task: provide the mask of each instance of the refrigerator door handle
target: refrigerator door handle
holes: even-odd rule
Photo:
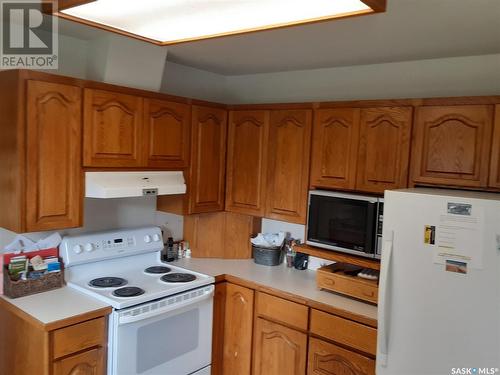
[[[392,231],[387,231],[384,233],[382,257],[382,262],[383,266],[381,270],[380,279],[380,286],[381,286],[379,298],[379,328],[378,326],[379,334],[379,352],[377,356],[377,362],[379,362],[381,366],[386,367],[388,358],[388,348],[390,313],[390,308],[387,297],[389,286],[389,275],[392,256],[394,232]]]

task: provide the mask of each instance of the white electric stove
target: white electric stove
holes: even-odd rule
[[[61,256],[64,260],[67,285],[111,305],[113,309],[109,322],[108,374],[119,375],[151,375],[164,374],[181,375],[210,373],[214,278],[209,276],[183,269],[161,261],[162,237],[160,229],[156,227],[147,227],[86,234],[64,238],[60,246]]]

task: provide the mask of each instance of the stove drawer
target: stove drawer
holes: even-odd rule
[[[106,345],[106,328],[107,330],[106,318],[103,317],[91,320],[56,330],[52,334],[52,338],[53,358],[55,359],[83,350],[94,347]]]

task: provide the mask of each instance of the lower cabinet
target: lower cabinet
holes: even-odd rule
[[[43,324],[0,297],[0,374],[25,375],[106,375],[107,334],[107,315],[111,312],[111,308],[106,308],[61,321],[54,322],[49,325]]]
[[[53,363],[53,375],[100,375],[104,373],[104,350],[99,347],[94,349],[90,350],[64,358]]]
[[[222,371],[224,375],[241,374],[239,375],[250,374],[253,321],[254,291],[251,289],[228,283],[226,287],[225,316],[223,359]]]
[[[340,347],[322,340],[312,337],[309,342],[309,347],[307,374],[310,375],[369,375],[375,373],[375,360],[349,350]]]
[[[280,375],[284,374],[291,375],[305,375],[307,346],[307,334],[298,331],[267,320],[262,318],[257,318],[254,331],[254,346],[253,375]]]
[[[310,308],[306,305],[228,282],[217,283],[214,304],[213,357],[212,375],[219,375],[337,375],[375,375],[376,328],[322,311]]]

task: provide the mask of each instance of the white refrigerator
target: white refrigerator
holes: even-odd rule
[[[383,247],[379,289],[377,358],[376,369],[378,375],[400,375],[499,374],[500,362],[500,194],[433,189],[405,189],[385,192],[383,226]]]

